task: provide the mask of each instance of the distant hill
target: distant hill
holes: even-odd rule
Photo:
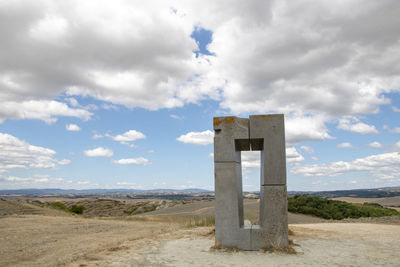
[[[315,192],[305,191],[307,192],[301,191],[292,191],[288,192],[288,196],[299,195],[307,195],[325,198],[347,197],[370,198],[376,198],[391,197],[400,196],[400,187],[383,187],[385,188],[367,189],[361,189],[345,190],[323,191]]]
[[[171,194],[194,193],[212,193],[213,191],[202,189],[195,188],[189,189],[178,190],[172,189],[158,189],[148,190],[126,189],[84,189],[80,190],[74,189],[53,189],[27,189],[5,190],[0,190],[0,195],[8,195],[12,194],[23,195],[55,195],[78,194],[94,195],[99,194],[112,194],[131,193],[154,194]]]
[[[97,195],[126,194],[134,194],[146,196],[155,195],[177,195],[206,194],[213,194],[214,191],[196,188],[183,189],[179,190],[175,189],[155,189],[149,190],[127,189],[84,189],[80,190],[74,189],[63,189],[28,189],[6,190],[0,190],[0,195],[8,195],[12,194],[23,195]],[[371,198],[378,198],[400,196],[400,187],[383,187],[385,188],[367,189],[339,190],[331,191],[288,191],[288,196],[290,197],[296,195],[307,195],[325,198],[348,197]],[[250,192],[258,196],[260,192]],[[243,192],[246,193],[251,193],[249,192]]]

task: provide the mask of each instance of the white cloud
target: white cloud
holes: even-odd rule
[[[309,154],[313,154],[314,153],[314,149],[311,147],[303,145],[304,146],[300,146],[300,150],[301,149],[307,153]]]
[[[73,189],[79,189],[99,187],[99,184],[91,183],[87,181],[81,182],[83,181],[74,182],[76,181],[68,180],[63,178],[59,178],[47,176],[22,177],[12,176],[8,176],[4,177],[0,176],[0,186],[3,188],[15,189],[28,188],[50,188]]]
[[[135,130],[130,130],[126,132],[125,133],[110,137],[115,141],[126,142],[134,141],[139,139],[143,139],[147,137],[142,133]]]
[[[96,133],[94,133],[92,137],[92,139],[97,139],[105,137],[104,136],[104,135]]]
[[[260,151],[242,151],[241,153],[242,167],[243,169],[252,168],[260,168]]]
[[[400,49],[398,45],[400,6],[392,1],[374,1],[366,3],[354,0],[344,2],[326,1],[312,2],[304,0],[294,3],[286,1],[230,1],[213,1],[206,5],[201,1],[149,1],[137,3],[133,1],[86,1],[52,2],[38,0],[23,4],[12,1],[2,6],[2,10],[14,16],[5,16],[0,30],[7,40],[2,42],[2,49],[8,52],[0,54],[0,103],[7,103],[11,109],[0,108],[0,119],[13,118],[19,119],[34,118],[54,122],[58,116],[71,116],[88,119],[92,113],[81,113],[86,110],[70,108],[62,112],[39,107],[35,113],[25,103],[31,101],[50,101],[61,95],[92,97],[111,104],[120,104],[130,108],[141,107],[152,110],[177,107],[211,98],[220,102],[220,107],[234,114],[264,113],[309,114],[313,119],[305,119],[311,128],[309,133],[302,126],[299,133],[288,123],[288,142],[295,143],[307,140],[323,140],[330,137],[325,124],[341,116],[355,116],[378,112],[380,105],[389,104],[388,93],[399,92],[400,70],[397,63],[400,59]],[[213,31],[212,42],[207,47],[215,56],[194,56],[193,51],[199,49],[190,35],[197,25]],[[350,130],[360,132],[378,132],[373,126],[359,122],[348,125]],[[90,52],[81,48],[90,47]]]
[[[4,133],[0,133],[0,170],[16,169],[39,168],[55,168],[59,163],[54,157],[56,153],[54,150],[47,148],[32,145],[13,136],[9,134]]]
[[[340,161],[327,164],[298,165],[293,167],[291,170],[292,173],[299,174],[306,176],[335,176],[350,172],[367,172],[379,179],[394,179],[400,175],[400,152],[392,152],[390,153],[386,153],[373,155],[363,158],[356,159],[350,162]]]
[[[375,141],[373,142],[372,142],[366,145],[372,148],[382,148],[383,147],[382,144],[378,143],[380,142]]]
[[[285,121],[286,142],[290,145],[304,141],[321,141],[325,139],[332,139],[333,137],[329,135],[328,130],[324,123],[327,119],[323,116],[310,116],[294,115],[286,116]]]
[[[181,120],[185,117],[184,116],[180,116],[175,114],[171,114],[170,117],[174,119]]]
[[[395,127],[397,128],[393,128],[391,131],[391,132],[396,133],[400,133],[400,127]]]
[[[206,131],[200,132],[190,132],[181,136],[176,139],[179,141],[188,144],[204,145],[208,145],[213,143],[213,139],[214,135],[213,131],[207,130]]]
[[[9,101],[2,102],[0,106],[0,122],[8,118],[15,119],[37,119],[45,121],[47,123],[54,123],[57,119],[58,116],[64,116],[82,118],[80,119],[86,120],[90,119],[92,113],[86,110],[82,109],[73,109],[69,107],[64,103],[59,102],[55,101],[39,100],[30,100],[21,102]]]
[[[80,105],[78,101],[74,98],[64,98],[64,100],[68,102],[70,106],[75,107],[79,107]]]
[[[400,141],[397,141],[399,142],[395,143],[394,148],[395,146],[395,148],[400,150]]]
[[[366,124],[358,121],[359,120],[353,117],[354,118],[346,118],[340,119],[337,128],[343,130],[354,132],[362,134],[375,134],[379,133],[375,126]]]
[[[290,163],[291,162],[297,162],[304,161],[304,157],[298,152],[294,146],[292,147],[290,147],[286,148],[286,161]]]
[[[392,110],[395,112],[400,112],[400,108],[398,108],[394,106],[392,106]]]
[[[80,131],[81,129],[78,125],[74,124],[67,124],[66,126],[66,130],[71,131]]]
[[[352,144],[349,142],[343,142],[345,143],[341,143],[337,145],[337,147],[342,148],[354,148]]]
[[[241,151],[242,166],[244,169],[249,168],[260,168],[260,151]],[[304,161],[304,157],[297,151],[295,147],[290,147],[286,148],[286,160],[288,163],[293,162],[297,162]]]
[[[72,162],[68,159],[64,159],[60,161],[58,161],[59,166],[60,165],[68,165]]]
[[[132,186],[136,185],[136,183],[130,182],[118,182],[115,184],[120,185],[127,185]]]
[[[118,110],[118,107],[116,105],[108,104],[102,104],[102,108],[108,110],[114,110],[114,111]]]
[[[126,165],[126,164],[141,165],[145,166],[150,164],[150,161],[147,159],[143,157],[138,157],[140,158],[128,158],[116,160],[113,160],[113,163],[117,164],[121,164]]]
[[[87,150],[83,152],[86,156],[91,157],[112,157],[113,155],[113,151],[107,148],[99,147],[96,148],[91,150]]]

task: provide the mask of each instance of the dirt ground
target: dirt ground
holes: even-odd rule
[[[390,266],[399,266],[400,252],[398,248],[400,237],[400,225],[361,223],[325,223],[297,224],[289,226],[293,233],[290,237],[297,245],[293,247],[298,253],[294,255],[280,252],[255,252],[213,250],[214,236],[210,227],[202,227],[186,229],[180,224],[162,222],[103,219],[90,219],[74,216],[15,215],[0,218],[0,266],[166,266],[375,266],[379,265]]]
[[[76,216],[56,216],[34,215],[15,215],[6,217],[0,218],[0,266],[58,266],[69,265],[79,260],[88,261],[99,260],[105,255],[129,246],[137,240],[145,238],[157,238],[158,235],[176,230],[179,226],[175,224],[168,223],[135,221],[88,219]]]

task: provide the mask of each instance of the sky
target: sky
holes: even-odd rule
[[[0,189],[43,188],[85,189],[92,188],[176,189],[199,188],[213,190],[214,182],[212,118],[222,116],[237,116],[245,118],[254,114],[285,114],[285,123],[288,190],[308,191],[400,186],[400,22],[400,2],[395,0],[369,1],[346,0],[340,1],[207,1],[89,1],[0,0]],[[242,152],[243,191],[259,190],[259,152]]]

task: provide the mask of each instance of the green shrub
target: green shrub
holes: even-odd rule
[[[71,212],[77,214],[82,214],[85,208],[83,207],[85,206],[77,205],[73,205],[70,209]]]
[[[63,203],[59,202],[53,202],[48,205],[52,208],[64,211],[69,211],[69,210]]]
[[[321,198],[303,195],[297,195],[288,199],[288,211],[296,213],[308,214],[327,219],[331,219],[340,220],[346,218],[374,217],[391,216],[400,216],[400,213],[393,209],[382,207],[381,205],[374,203],[367,203],[361,204],[353,203],[349,203],[341,201],[325,199]]]

